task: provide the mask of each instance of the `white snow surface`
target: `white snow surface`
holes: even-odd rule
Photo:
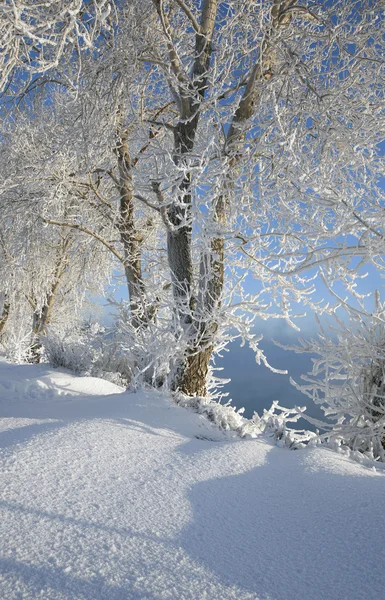
[[[385,472],[364,467],[334,452],[318,448],[293,451],[277,448],[266,437],[244,440],[231,438],[199,415],[172,404],[163,394],[151,392],[129,393],[115,385],[96,378],[78,377],[43,366],[12,365],[0,360],[0,493],[0,600],[66,600],[195,599],[348,600],[385,597],[385,519],[384,514]]]

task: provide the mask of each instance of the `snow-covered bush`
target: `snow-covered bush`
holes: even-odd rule
[[[223,405],[211,399],[203,397],[192,397],[179,393],[174,396],[177,404],[182,407],[191,409],[199,414],[203,415],[221,429],[230,432],[235,432],[242,437],[249,435],[254,437],[261,432],[254,427],[251,421],[243,417],[244,408],[237,409],[229,403]]]
[[[127,314],[126,307],[122,307],[119,319],[117,323],[117,329],[123,353],[132,373],[131,385],[138,386],[145,384],[158,388],[167,385],[173,359],[177,354],[180,345],[176,336],[172,331],[167,318],[164,323],[161,318],[149,322],[146,327],[135,328]]]
[[[295,449],[302,448],[310,445],[313,446],[320,442],[319,434],[308,430],[302,430],[290,428],[289,423],[297,423],[307,408],[305,407],[289,409],[280,406],[278,401],[274,401],[269,410],[264,410],[261,417],[255,411],[252,421],[253,425],[261,432],[273,437],[276,440],[277,446]]]
[[[68,331],[52,330],[43,339],[43,357],[51,364],[57,367],[63,367],[80,374],[103,378],[118,385],[128,385],[133,377],[129,362],[123,354],[115,331],[110,331],[96,323],[74,330]]]
[[[229,402],[223,405],[211,399],[200,397],[192,397],[179,393],[175,398],[178,405],[192,410],[203,415],[221,429],[229,433],[243,438],[248,437],[254,438],[261,434],[265,434],[274,440],[277,446],[292,449],[298,449],[316,445],[322,443],[319,434],[311,431],[291,428],[289,423],[297,423],[306,407],[290,409],[279,406],[278,402],[274,401],[270,409],[263,412],[262,417],[255,412],[252,418],[248,419],[243,416],[244,408],[237,409]]]
[[[384,305],[378,301],[376,311],[371,315],[351,311],[347,322],[335,318],[335,324],[327,326],[320,326],[321,330],[317,338],[306,342],[301,339],[301,347],[291,348],[298,352],[309,352],[317,356],[313,361],[312,373],[302,377],[304,384],[292,383],[301,391],[322,408],[328,421],[323,423],[302,415],[310,421],[327,431],[321,436],[333,447],[345,446],[370,458],[385,461],[385,316]]]
[[[31,326],[32,321],[30,308],[27,302],[21,298],[17,304],[13,303],[4,329],[0,338],[0,352],[9,360],[13,362],[22,362],[27,361],[30,357],[31,335],[32,335]]]
[[[26,334],[26,327],[21,323],[19,326],[5,332],[1,339],[0,348],[1,353],[9,360],[12,362],[21,363],[28,361],[30,357],[30,345],[31,335],[29,330]]]

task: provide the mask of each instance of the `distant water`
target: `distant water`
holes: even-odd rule
[[[269,409],[273,401],[277,399],[281,406],[289,408],[296,406],[306,406],[308,414],[313,417],[324,420],[323,413],[319,406],[315,405],[309,398],[297,390],[290,384],[289,377],[293,378],[297,383],[301,382],[300,376],[310,371],[312,367],[311,356],[303,354],[299,354],[279,348],[271,341],[263,340],[260,344],[264,351],[269,363],[276,368],[289,371],[289,375],[280,375],[272,372],[264,366],[258,366],[255,361],[255,354],[247,347],[240,348],[239,343],[235,342],[229,347],[230,351],[224,354],[223,358],[216,358],[216,367],[223,367],[223,371],[217,373],[219,377],[231,378],[231,382],[224,387],[232,400],[232,404],[238,408],[245,407],[244,416],[250,418],[256,410],[261,415],[264,409]],[[301,419],[298,423],[297,428],[315,429],[309,423]]]

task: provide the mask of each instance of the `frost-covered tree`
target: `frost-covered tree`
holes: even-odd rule
[[[14,123],[8,123],[2,133],[3,146],[1,155],[2,171],[5,175],[5,182],[0,194],[0,204],[2,211],[1,236],[4,261],[1,265],[3,293],[10,307],[9,314],[13,329],[19,329],[20,318],[25,324],[29,319],[29,325],[23,325],[19,337],[26,353],[38,360],[42,338],[51,325],[62,325],[66,320],[68,328],[74,324],[88,295],[102,295],[104,287],[109,281],[112,265],[109,253],[92,238],[86,239],[76,231],[65,227],[47,227],[42,216],[47,206],[54,207],[54,216],[65,220],[75,207],[72,196],[73,191],[65,186],[66,174],[78,166],[79,157],[74,152],[61,144],[62,140],[55,135],[55,114],[52,107],[43,112],[33,111],[19,115]]]
[[[318,308],[312,297],[315,276],[323,279],[330,288],[339,280],[353,291],[358,278],[357,261],[380,264],[383,250],[383,192],[379,182],[384,167],[380,145],[383,139],[384,27],[383,7],[372,0],[309,3],[304,0],[278,0],[220,3],[215,0],[136,0],[116,6],[116,24],[107,37],[97,36],[98,63],[90,52],[83,82],[72,49],[63,51],[64,60],[60,81],[68,80],[79,95],[85,82],[81,116],[90,106],[101,107],[101,130],[106,131],[104,148],[97,133],[98,119],[85,137],[87,162],[61,173],[59,187],[71,195],[71,208],[64,218],[55,218],[56,198],[43,217],[54,227],[69,227],[89,236],[122,255],[130,292],[131,312],[141,325],[140,307],[157,304],[158,321],[151,324],[152,342],[165,332],[172,336],[175,353],[169,359],[173,387],[191,395],[205,395],[211,356],[233,336],[235,331],[254,348],[258,361],[267,362],[251,329],[256,316],[291,319],[297,304]],[[68,158],[78,154],[78,121],[63,115],[74,126],[67,129]],[[144,220],[149,223],[154,249],[142,240]],[[143,351],[149,342],[140,325],[135,338]],[[108,232],[118,231],[118,244],[112,243]]]
[[[65,103],[61,106],[60,117],[64,124],[60,131],[56,132],[57,138],[82,157],[77,170],[71,168],[62,174],[62,185],[71,197],[71,209],[62,220],[55,217],[55,202],[46,204],[40,215],[46,224],[74,230],[92,238],[110,252],[124,272],[128,290],[130,309],[130,322],[134,328],[145,327],[154,316],[155,304],[154,289],[150,284],[149,275],[154,266],[150,267],[156,259],[156,238],[160,217],[154,214],[140,194],[136,192],[133,177],[133,172],[148,144],[148,133],[142,131],[134,121],[134,115],[124,116],[122,93],[117,90],[113,95],[108,90],[107,68],[103,69],[103,83],[93,80],[90,85],[86,80],[77,91],[75,101],[64,92],[61,98],[56,93],[56,101]],[[147,258],[150,249],[151,261]]]
[[[10,267],[9,260],[10,258],[6,240],[3,232],[0,229],[0,258],[1,256],[0,265],[1,280],[2,282],[1,296],[0,337],[0,342],[1,340],[9,317],[10,309],[10,299],[9,292],[6,288],[5,282],[6,280],[6,272]]]
[[[353,256],[369,260],[382,250],[382,235],[372,224],[372,210],[383,202],[377,178],[383,163],[377,145],[382,141],[380,124],[383,118],[383,51],[384,17],[381,7],[372,2],[305,3],[288,0],[222,4],[212,0],[195,3],[156,0],[131,4],[125,16],[134,24],[130,32],[136,59],[147,73],[139,99],[144,115],[169,103],[173,111],[147,120],[164,130],[164,135],[152,143],[149,153],[153,161],[147,173],[136,172],[137,184],[147,191],[148,205],[158,203],[167,234],[167,249],[173,294],[176,338],[185,340],[185,351],[174,374],[174,386],[187,394],[205,394],[210,357],[225,330],[235,325],[243,337],[248,337],[258,354],[258,348],[250,333],[249,314],[290,318],[292,302],[309,304],[316,267],[329,283],[341,279],[351,286],[357,274],[350,269]],[[242,280],[252,274],[257,294],[250,295]]]

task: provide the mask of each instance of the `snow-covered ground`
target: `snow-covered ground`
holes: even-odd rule
[[[262,437],[246,440],[230,439],[201,416],[175,406],[158,393],[127,393],[113,384],[94,378],[80,378],[41,366],[18,366],[0,362],[0,491],[0,596],[1,600],[41,599],[80,600],[181,599],[348,600],[384,597],[385,583],[385,472],[364,467],[330,451],[317,448],[298,451],[281,450]]]

